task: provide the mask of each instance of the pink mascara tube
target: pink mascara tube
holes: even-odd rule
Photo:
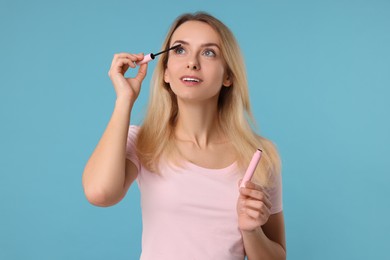
[[[252,177],[259,162],[262,154],[262,150],[258,149],[257,150],[254,154],[248,167],[241,183],[240,188],[243,187],[245,187],[245,183],[251,180]]]
[[[177,44],[179,45],[176,45],[170,48],[155,54],[151,53],[144,56],[143,60],[139,61],[134,64],[139,65],[146,63],[147,63],[152,60],[156,58],[155,57],[161,54],[177,48],[181,46],[181,44]]]

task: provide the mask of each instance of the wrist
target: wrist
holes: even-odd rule
[[[130,99],[132,98],[122,96],[121,97],[117,97],[115,104],[116,107],[126,108],[130,108],[131,109],[133,107],[134,103],[135,102]]]
[[[262,228],[260,227],[258,227],[252,230],[241,230],[242,235],[247,236],[257,236],[262,235],[264,234]]]

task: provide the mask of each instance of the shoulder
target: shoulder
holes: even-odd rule
[[[139,133],[140,129],[141,128],[137,125],[131,125],[129,126],[128,135],[128,139],[133,139],[134,141],[137,137]]]
[[[134,150],[128,148],[134,148],[136,145],[139,133],[140,127],[135,125],[130,125],[129,127],[127,139],[127,150]]]
[[[130,125],[129,127],[127,140],[126,145],[126,158],[136,165],[137,168],[140,169],[140,166],[138,157],[136,151],[136,145],[138,136],[139,128],[140,130],[139,126],[134,125]]]
[[[138,133],[140,129],[140,126],[136,125],[130,125],[129,128],[129,132],[134,132]]]
[[[271,153],[278,153],[276,144],[272,141],[271,140],[266,138],[266,137],[260,135],[256,135],[257,140],[260,144],[261,147],[264,148],[265,151]]]

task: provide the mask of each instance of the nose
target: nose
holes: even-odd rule
[[[197,57],[195,55],[190,57],[187,64],[187,68],[191,70],[198,70],[200,69],[200,65]]]
[[[198,70],[199,69],[199,65],[193,64],[189,64],[188,63],[187,68],[193,70]]]
[[[199,66],[195,64],[189,64],[188,63],[187,68],[193,70],[198,70]]]

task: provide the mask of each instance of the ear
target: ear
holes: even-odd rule
[[[232,85],[232,81],[230,76],[227,74],[224,76],[223,85],[223,86],[228,87],[230,87]]]
[[[168,69],[165,69],[164,74],[164,81],[165,83],[169,83],[170,79],[169,81],[169,76],[167,70]]]

